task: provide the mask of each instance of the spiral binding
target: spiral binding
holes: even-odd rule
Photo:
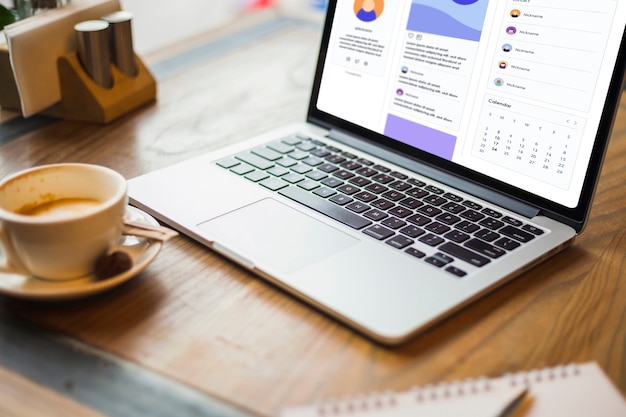
[[[488,392],[492,390],[503,382],[512,387],[529,387],[533,385],[578,375],[580,371],[576,364],[569,364],[507,374],[500,377],[491,379],[486,377],[441,383],[415,387],[403,392],[389,391],[364,395],[334,399],[315,404],[316,414],[320,417],[331,417],[393,408],[403,405],[418,404],[428,402],[444,401],[448,399]]]

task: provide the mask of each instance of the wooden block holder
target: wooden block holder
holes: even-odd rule
[[[61,92],[61,101],[40,113],[47,115],[67,119],[106,124],[143,105],[156,100],[156,83],[152,75],[139,57],[135,54],[135,60],[138,71],[137,75],[133,77],[121,72],[115,65],[111,64],[111,71],[114,85],[110,88],[105,88],[94,82],[85,71],[75,51],[59,57],[57,63]]]

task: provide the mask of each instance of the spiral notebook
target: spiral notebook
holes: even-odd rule
[[[281,413],[281,417],[414,417],[554,417],[560,416],[575,417],[601,416],[606,417],[626,417],[626,401],[599,366],[593,362],[516,373],[490,379],[486,378],[414,388],[408,391],[379,393],[327,401],[313,405],[287,408]],[[510,407],[523,392],[527,393],[518,407]]]

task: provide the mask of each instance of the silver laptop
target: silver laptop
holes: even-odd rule
[[[606,0],[403,0],[330,0],[326,19],[307,121],[129,180],[130,203],[374,340],[390,345],[401,343],[570,244],[585,225],[620,96],[625,66],[624,30],[626,19],[626,1]]]

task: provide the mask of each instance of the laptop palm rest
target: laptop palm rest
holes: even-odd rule
[[[264,267],[286,272],[291,272],[329,257],[358,243],[359,240],[345,233],[271,198],[266,198],[202,223],[197,226],[210,234],[210,239],[234,253],[237,259],[245,258],[249,266],[257,266],[261,261]]]

